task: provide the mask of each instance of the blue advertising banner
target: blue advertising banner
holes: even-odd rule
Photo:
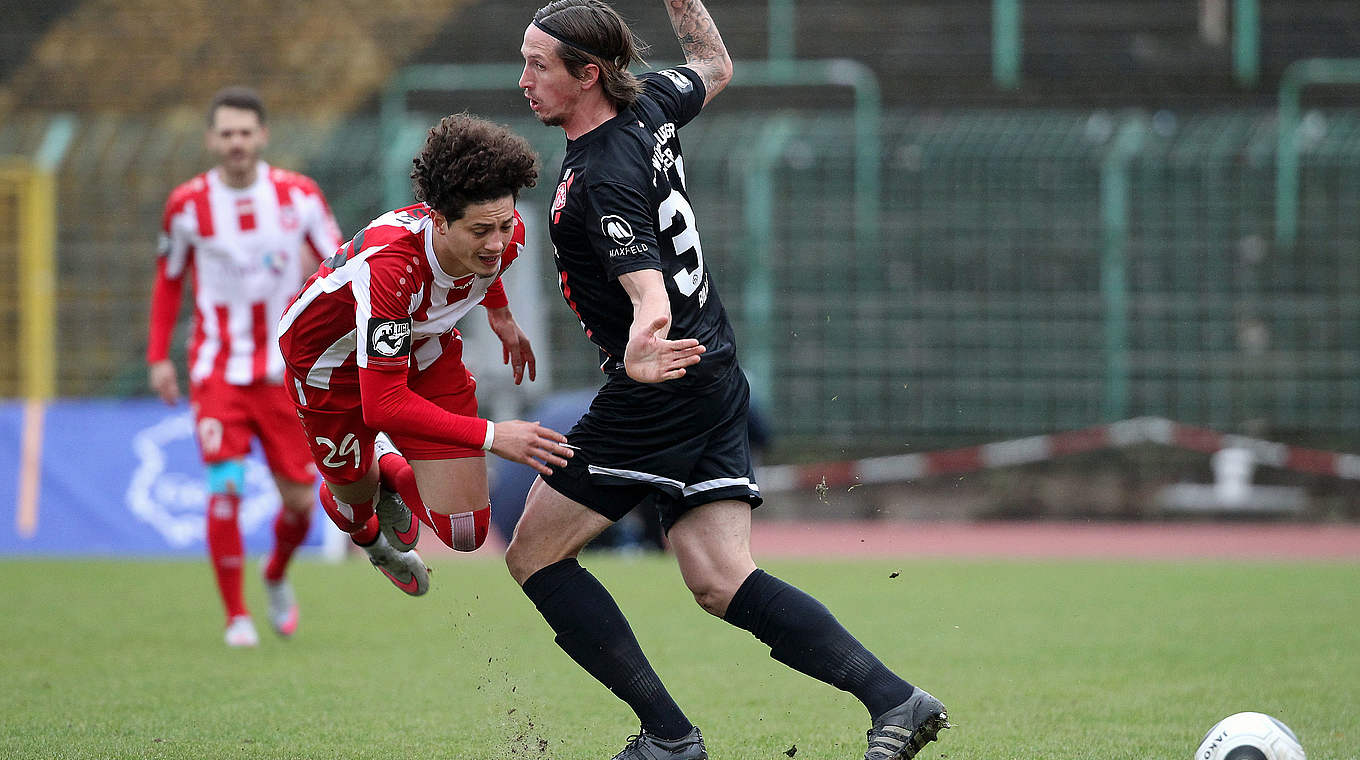
[[[203,555],[207,496],[204,471],[193,435],[193,421],[187,405],[168,407],[154,399],[57,401],[46,403],[0,402],[0,555]],[[256,452],[247,459],[245,491],[242,498],[239,518],[248,553],[260,554],[272,547],[272,523],[280,502],[267,466]],[[319,547],[340,534],[318,508],[306,545]]]

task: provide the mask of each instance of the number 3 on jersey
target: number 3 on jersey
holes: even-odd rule
[[[692,250],[696,258],[696,264],[693,270],[682,269],[673,275],[673,279],[682,296],[691,297],[704,281],[704,265],[701,244],[695,224],[695,216],[689,201],[677,190],[672,190],[671,194],[659,205],[658,216],[663,223],[669,222],[666,227],[660,230],[660,234],[671,238],[674,250],[677,256],[685,256]]]

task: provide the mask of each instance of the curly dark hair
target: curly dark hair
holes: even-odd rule
[[[445,117],[428,132],[423,148],[413,160],[412,180],[415,200],[424,202],[451,221],[461,219],[468,205],[490,202],[511,195],[517,200],[521,189],[535,186],[538,174],[537,155],[528,142],[508,128],[465,113]]]

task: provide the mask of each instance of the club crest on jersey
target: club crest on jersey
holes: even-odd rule
[[[552,207],[552,212],[560,211],[565,206],[566,200],[566,196],[573,179],[573,170],[569,169],[557,189]]]
[[[677,88],[682,93],[687,93],[693,89],[693,84],[691,80],[676,70],[674,69],[668,69],[658,72],[670,80]]]
[[[369,344],[373,352],[384,357],[391,358],[408,355],[410,350],[412,330],[412,324],[410,318],[399,320],[387,320],[376,318],[370,318],[368,328]]]

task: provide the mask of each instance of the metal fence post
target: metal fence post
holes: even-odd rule
[[[1278,100],[1275,216],[1276,220],[1276,243],[1284,247],[1292,247],[1297,237],[1300,165],[1297,132],[1300,121],[1301,94],[1304,87],[1316,84],[1360,84],[1360,59],[1306,59],[1290,63],[1282,76]]]
[[[998,87],[1007,90],[1017,89],[1020,83],[1022,48],[1021,0],[993,0],[992,23],[993,41],[992,48],[994,81]]]
[[[748,269],[750,276],[745,284],[743,309],[746,322],[743,362],[755,397],[763,403],[769,403],[773,382],[774,306],[774,242],[775,234],[774,213],[774,166],[794,132],[794,119],[787,115],[779,115],[767,122],[756,138],[756,147],[743,177],[745,205],[744,215],[748,236],[746,250],[750,258]]]
[[[1259,0],[1235,0],[1233,18],[1233,58],[1234,76],[1239,86],[1245,88],[1253,87],[1258,83],[1260,63],[1259,49],[1260,35],[1260,23]]]
[[[1100,288],[1105,311],[1104,324],[1106,377],[1103,413],[1107,421],[1122,420],[1128,415],[1129,377],[1127,258],[1131,189],[1128,173],[1129,165],[1142,148],[1147,124],[1140,115],[1129,119],[1121,126],[1102,164],[1100,186],[1101,194],[1102,244]]]

